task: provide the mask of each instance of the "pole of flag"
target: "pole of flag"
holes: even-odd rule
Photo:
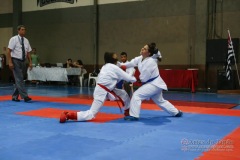
[[[238,69],[236,61],[236,59],[234,51],[233,44],[231,38],[230,31],[228,28],[227,32],[228,30],[228,51],[226,65],[226,77],[229,81],[231,78],[231,60],[233,56],[235,64],[235,65],[237,73],[239,86],[240,86],[240,81],[239,76]]]

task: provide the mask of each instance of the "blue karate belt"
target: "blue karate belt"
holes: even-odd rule
[[[125,81],[122,80],[120,81],[116,84],[116,88],[121,89],[123,88],[123,82]]]
[[[142,82],[142,86],[143,85],[147,83],[151,82],[156,79],[159,75],[155,77],[150,79],[145,82]]]

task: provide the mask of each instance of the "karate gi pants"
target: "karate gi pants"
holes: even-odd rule
[[[93,119],[99,111],[103,104],[106,100],[108,98],[111,100],[117,100],[111,95],[113,94],[109,93],[104,89],[97,85],[95,88],[94,93],[94,99],[90,109],[86,111],[83,111],[77,112],[77,120],[80,121],[85,121]],[[123,106],[124,110],[128,109],[130,105],[130,99],[128,95],[125,90],[121,89],[119,89],[115,88],[114,90],[113,88],[113,92],[120,97],[121,97],[125,105]],[[117,102],[116,103],[117,105]]]
[[[163,98],[162,93],[162,88],[160,88],[150,83],[146,83],[148,84],[145,84],[139,88],[134,92],[130,102],[130,115],[134,117],[139,118],[141,106],[142,101],[151,99],[162,109],[171,115],[174,116],[179,112],[171,103]]]

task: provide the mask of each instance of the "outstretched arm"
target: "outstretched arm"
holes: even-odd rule
[[[139,60],[141,60],[142,56],[137,56],[139,57],[136,57],[129,62],[123,63],[121,63],[121,69],[123,65],[124,66],[126,67],[124,68],[136,67],[138,64]]]
[[[118,67],[116,67],[116,73],[118,77],[121,77],[121,79],[126,81],[129,82],[133,82],[131,83],[136,82],[136,78],[134,76],[130,75]]]

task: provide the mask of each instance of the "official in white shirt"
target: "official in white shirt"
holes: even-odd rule
[[[17,98],[20,96],[26,102],[30,101],[32,99],[28,96],[24,83],[24,77],[23,72],[26,66],[25,64],[25,60],[28,59],[29,63],[29,68],[32,69],[32,63],[30,53],[32,49],[29,42],[27,38],[25,38],[26,30],[25,26],[21,25],[20,24],[17,28],[18,32],[18,35],[12,37],[9,42],[7,56],[8,54],[9,66],[9,67],[13,72],[14,77],[15,81],[15,86],[14,91],[12,95],[12,101],[19,102],[21,101]]]

